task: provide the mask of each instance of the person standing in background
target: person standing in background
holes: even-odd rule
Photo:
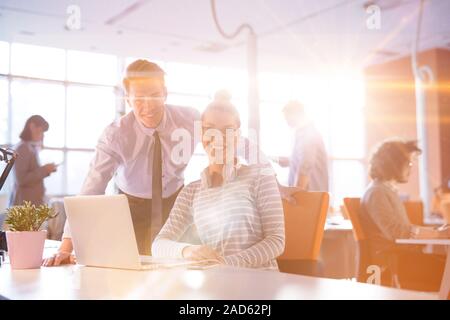
[[[35,205],[40,205],[45,203],[45,192],[44,179],[57,170],[57,166],[53,163],[49,163],[44,165],[40,165],[39,156],[39,152],[43,144],[44,134],[50,128],[48,123],[41,115],[33,115],[27,120],[23,130],[20,135],[21,140],[14,148],[18,156],[12,171],[14,180],[12,192],[9,201],[9,206],[20,205],[25,201],[29,201]]]
[[[294,146],[290,158],[286,157],[279,157],[278,162],[281,167],[289,167],[289,175],[288,184],[292,187],[297,187],[306,191],[313,191],[328,192],[329,188],[327,155],[323,139],[311,120],[309,120],[301,103],[297,101],[291,101],[284,107],[283,111],[287,124],[295,130]]]

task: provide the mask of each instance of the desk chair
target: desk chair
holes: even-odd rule
[[[325,192],[298,192],[293,195],[297,204],[292,204],[283,199],[283,205],[285,221],[285,230],[286,236],[284,253],[277,259],[280,271],[288,273],[309,275],[316,276],[320,275],[318,260],[329,203],[329,194]]]
[[[353,226],[353,234],[358,246],[357,267],[357,281],[360,282],[366,283],[369,275],[367,270],[370,265],[374,264],[366,232],[364,230],[360,218],[360,198],[344,198],[344,206]],[[395,254],[388,253],[388,257],[389,265],[382,268],[381,281],[381,285],[398,287],[397,268]]]

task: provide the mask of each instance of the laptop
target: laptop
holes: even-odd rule
[[[200,268],[211,265],[211,261],[198,262],[181,259],[173,259],[157,258],[149,256],[140,256],[139,254],[127,197],[123,195],[102,195],[100,196],[76,196],[64,198],[65,211],[70,226],[73,245],[78,264],[87,266],[137,270],[148,270],[181,266]]]

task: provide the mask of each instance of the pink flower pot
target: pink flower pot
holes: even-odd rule
[[[48,232],[44,230],[42,231],[33,231],[15,232],[7,231],[6,235],[8,250],[8,254],[10,259],[11,269],[31,269],[40,268],[42,261],[43,252],[45,240]]]

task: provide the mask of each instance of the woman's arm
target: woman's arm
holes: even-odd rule
[[[193,222],[192,211],[192,201],[194,193],[194,185],[190,184],[183,189],[178,196],[166,222],[158,235],[155,239],[152,245],[152,255],[156,257],[179,258],[183,258],[183,249],[192,244],[187,243],[177,242]]]
[[[252,246],[238,253],[224,257],[222,261],[226,264],[241,267],[257,267],[263,265],[279,256],[283,253],[285,244],[284,214],[280,195],[278,189],[277,183],[272,168],[261,168],[256,188],[255,206],[261,219],[262,227],[264,238]]]

